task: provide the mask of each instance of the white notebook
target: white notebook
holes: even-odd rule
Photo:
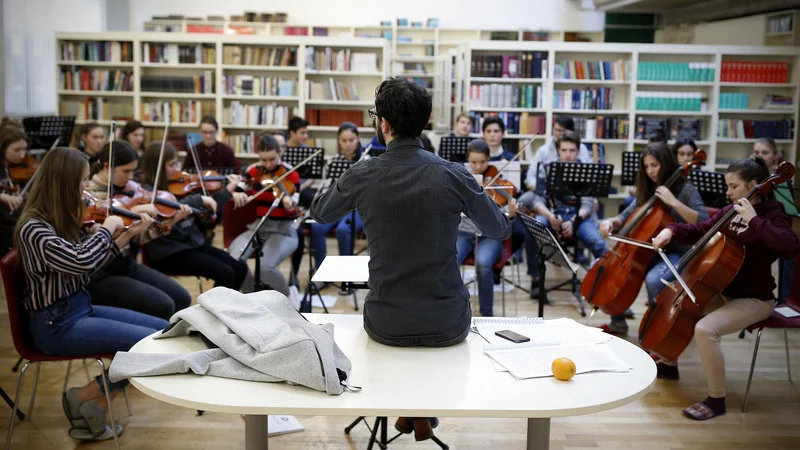
[[[779,306],[774,309],[774,311],[787,318],[791,318],[800,316],[800,313],[788,306]]]
[[[496,331],[509,330],[530,338],[529,345],[549,345],[595,343],[605,342],[612,337],[596,328],[587,327],[578,323],[571,319],[563,318],[547,320],[536,318],[520,317],[522,318],[473,318],[473,325],[476,331],[486,340],[489,345],[497,346],[516,345],[507,340],[495,335]]]
[[[495,348],[488,347],[483,351],[518,379],[521,379],[552,376],[552,362],[558,357],[567,357],[575,363],[577,374],[599,371],[626,372],[631,370],[631,366],[618,358],[609,346],[602,344],[580,344],[578,345],[532,346],[513,348]]]

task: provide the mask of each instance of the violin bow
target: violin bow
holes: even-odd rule
[[[167,116],[164,132],[162,139],[162,144],[159,157],[156,174],[153,187],[153,193],[151,199],[151,205],[154,205],[156,200],[160,177],[162,171],[165,148],[167,137],[171,119]]]
[[[534,135],[533,137],[529,138],[525,144],[502,168],[498,170],[498,173],[485,184],[489,186],[497,180],[505,169],[509,167],[512,162],[517,159],[534,140],[538,138],[544,138],[544,135]]]
[[[246,204],[250,202],[262,194],[266,192],[271,189],[273,189],[275,185],[279,183],[289,175],[294,172],[307,163],[324,150],[320,149],[293,167],[285,173],[279,177],[272,181],[270,185],[266,186],[259,191],[254,194],[250,195],[247,199],[245,203]]]
[[[108,218],[111,213],[111,207],[113,203],[113,196],[112,194],[114,173],[113,170],[113,143],[116,131],[116,122],[112,120],[110,125],[109,156],[109,169],[107,192],[107,196],[108,206],[106,210],[106,218]]]
[[[199,163],[198,154],[194,145],[191,139],[188,139],[190,147],[191,152],[193,157],[193,161],[198,175],[202,191],[204,196],[208,196],[208,192],[204,183],[202,172]]]

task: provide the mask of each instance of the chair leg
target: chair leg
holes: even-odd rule
[[[32,363],[33,362],[29,361],[23,365],[20,371],[20,376],[19,380],[11,418],[7,435],[6,450],[10,450],[12,435],[16,417],[17,415],[18,405],[21,395],[25,373]]]
[[[752,380],[755,365],[757,357],[758,347],[759,349],[760,338],[763,331],[763,327],[758,330],[755,346],[749,375],[742,407],[742,413],[746,413],[746,408]]]
[[[117,432],[116,425],[113,413],[111,396],[107,378],[105,374],[105,363],[99,358],[96,360],[101,370],[101,377],[108,405],[108,412],[111,423],[112,432],[113,432],[116,450],[120,450],[119,439]]]
[[[64,384],[62,390],[62,394],[66,392],[68,385],[68,383],[70,376],[72,361],[73,360],[69,360],[65,376]]]
[[[788,330],[784,327],[785,347],[787,365],[788,381],[792,384],[791,369],[789,352],[788,337]]]
[[[505,278],[502,270],[501,273],[501,286],[502,292],[501,296],[502,300],[502,316],[505,317],[506,315],[506,308],[505,287]]]
[[[37,389],[38,385],[38,381],[41,367],[41,362],[36,362],[36,371],[34,377],[33,390],[32,388],[31,398],[29,406],[29,411],[27,415],[27,420],[31,422],[32,418],[34,407],[34,403]]]
[[[199,293],[203,293],[203,286],[201,278],[198,276],[197,278]]]
[[[126,406],[128,414],[128,417],[133,416],[132,411],[130,404],[128,392],[126,387],[123,391]]]
[[[93,379],[90,374],[89,371],[86,359],[83,359],[83,368],[87,379],[87,383],[91,383],[91,382]]]

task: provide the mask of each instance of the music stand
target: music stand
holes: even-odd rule
[[[622,152],[622,166],[621,185],[626,186],[634,186],[636,183],[636,178],[640,164],[641,152],[626,152]]]
[[[442,138],[439,152],[439,156],[444,159],[452,162],[463,163],[467,162],[466,154],[468,145],[472,140],[477,139],[470,137],[448,136]]]
[[[705,205],[714,208],[721,208],[728,204],[727,194],[726,196],[727,187],[723,173],[700,170],[691,170],[686,178],[697,188]]]
[[[613,173],[613,165],[607,164],[598,164],[553,162],[549,165],[547,173],[547,196],[552,199],[557,199],[568,205],[572,205],[576,210],[574,221],[573,238],[575,242],[572,254],[577,262],[578,256],[578,247],[577,230],[581,223],[578,213],[580,209],[582,197],[608,197]],[[573,272],[570,279],[551,288],[547,291],[563,290],[564,286],[571,285],[569,291],[573,293],[578,304],[581,316],[586,316],[585,307],[580,292],[581,281],[577,276],[577,272]]]
[[[299,169],[297,171],[299,175],[302,179],[320,179],[323,177],[324,155],[324,149],[316,147],[288,147],[281,157],[284,161],[292,166],[295,166],[319,150],[323,150]]]
[[[538,295],[538,299],[539,307],[538,316],[543,318],[544,307],[547,301],[545,285],[546,261],[549,260],[555,265],[567,268],[575,274],[577,271],[577,265],[571,262],[566,253],[552,233],[544,224],[532,216],[525,214],[518,214],[518,217],[522,222],[529,235],[538,243],[538,271],[540,279],[540,287]]]
[[[75,119],[75,116],[37,116],[23,119],[23,126],[28,139],[28,148],[32,150],[39,150],[43,149],[45,152],[53,146],[57,139],[61,146],[68,147],[71,142]]]

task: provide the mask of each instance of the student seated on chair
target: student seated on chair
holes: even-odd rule
[[[236,169],[238,165],[234,150],[229,146],[216,140],[219,127],[215,118],[209,115],[202,118],[199,129],[202,139],[195,147],[199,160],[198,162],[201,169],[210,167],[213,168],[231,168]],[[182,167],[193,169],[195,168],[193,152],[188,151]]]
[[[190,306],[192,298],[188,291],[176,281],[156,270],[138,263],[137,258],[141,247],[160,235],[152,227],[148,232],[132,239],[127,246],[120,249],[120,255],[93,277],[87,289],[96,304],[128,309],[168,320],[175,312]],[[92,168],[93,175],[87,185],[87,191],[98,200],[107,201],[111,176],[109,168],[109,146],[113,146],[113,181],[112,196],[126,191],[126,185],[131,179],[140,161],[133,147],[127,141],[115,141],[107,144]],[[149,214],[153,218],[159,216],[156,208],[148,203],[131,207],[132,212]],[[161,222],[169,230],[189,214],[189,210],[181,210],[171,219]]]
[[[475,261],[476,280],[478,284],[478,292],[481,317],[493,317],[493,290],[494,286],[492,266],[503,256],[503,241],[480,235],[480,231],[473,220],[466,216],[461,218],[457,241],[457,259],[459,266],[472,253]],[[478,139],[471,141],[467,148],[467,160],[469,164],[471,173],[475,175],[483,175],[489,167],[489,148],[485,141]],[[513,220],[516,216],[516,200],[510,197],[507,209],[509,218]]]
[[[547,205],[547,174],[551,165],[540,166],[536,190],[533,203],[526,206],[537,214],[537,219],[565,238],[570,239],[575,237],[590,250],[596,260],[606,252],[605,242],[599,232],[594,209],[595,198],[586,196],[581,198],[581,203],[577,209],[575,205],[569,205],[560,199],[556,199],[553,211]],[[581,162],[578,158],[580,139],[576,133],[571,131],[565,131],[557,142],[559,158],[556,162]]]
[[[347,214],[339,220],[327,224],[317,223],[312,223],[310,235],[311,247],[317,268],[319,268],[327,253],[326,234],[335,228],[339,251],[339,255],[352,255],[352,235],[351,220],[355,217],[354,227],[356,233],[363,231],[363,224],[358,212]],[[356,125],[346,121],[339,127],[337,135],[338,145],[338,151],[328,164],[344,160],[356,162],[360,158],[362,150]]]
[[[5,175],[0,181],[0,258],[4,256],[13,248],[14,238],[14,230],[21,212],[24,205],[24,197],[20,193],[26,185],[11,178],[9,169],[14,165],[23,163],[26,158],[28,149],[28,140],[23,128],[7,118],[3,118],[0,124],[0,158]]]
[[[728,187],[727,194],[733,204],[723,208],[707,220],[695,224],[675,223],[662,230],[653,240],[654,247],[661,248],[672,242],[684,245],[694,245],[733,207],[738,214],[718,231],[744,247],[744,259],[741,267],[727,287],[707,305],[704,317],[694,326],[694,336],[708,386],[708,397],[683,411],[684,415],[694,420],[706,420],[726,413],[726,393],[724,360],[720,342],[722,336],[740,331],[771,316],[776,303],[773,293],[776,286],[770,266],[779,258],[790,258],[800,253],[800,240],[792,229],[790,219],[785,213],[782,204],[774,199],[773,193],[763,196],[757,194],[748,200],[745,196],[754,187],[771,175],[764,160],[757,156],[734,162],[726,169],[725,178]],[[676,381],[679,377],[677,360],[668,361],[663,360],[657,363],[657,377]]]
[[[483,138],[490,148],[490,161],[510,161],[515,155],[515,154],[504,149],[502,145],[502,141],[505,134],[505,125],[502,119],[497,116],[490,116],[485,119],[482,126]]]
[[[143,247],[149,258],[149,263],[154,269],[174,275],[197,276],[213,280],[215,285],[237,290],[241,289],[245,280],[250,278],[247,263],[235,258],[208,243],[197,224],[204,218],[191,214],[177,223],[168,235],[151,240]],[[213,217],[217,210],[218,201],[234,201],[236,207],[242,206],[248,197],[243,193],[233,193],[240,179],[239,175],[230,175],[227,187],[215,193],[213,197],[196,194],[187,195],[179,199],[185,209],[190,206],[201,210],[205,207],[205,213]],[[149,145],[142,160],[142,188],[152,192],[155,184],[162,144],[157,142]],[[168,178],[177,171],[177,150],[169,143],[165,144],[163,158],[163,164],[157,190],[168,190]]]
[[[288,283],[278,267],[280,263],[292,255],[298,245],[298,236],[293,224],[298,215],[297,202],[297,194],[290,196],[284,195],[281,201],[271,214],[259,232],[264,241],[263,254],[260,260],[261,280],[275,290],[286,296],[290,296]],[[254,194],[263,188],[257,181],[264,174],[270,174],[282,167],[288,170],[291,166],[281,161],[279,143],[270,134],[264,134],[259,137],[257,149],[260,162],[250,166],[243,176],[245,182],[254,184],[250,191]],[[270,190],[259,195],[254,201],[258,203],[256,220],[248,226],[248,230],[236,237],[230,246],[229,253],[245,261],[255,250],[252,244],[247,246],[250,237],[264,215],[268,212],[275,198]],[[287,180],[299,188],[300,180],[299,174],[295,171],[288,175]],[[252,291],[252,280],[248,276],[244,288],[245,293]],[[248,250],[239,256],[246,245]]]
[[[462,112],[457,116],[455,125],[451,136],[464,137],[468,137],[472,131],[474,124],[474,120],[472,116],[467,113]]]
[[[79,149],[83,151],[84,155],[88,158],[90,166],[98,159],[101,152],[106,141],[105,129],[97,123],[91,122],[82,126],[79,135]]]
[[[119,254],[135,236],[147,231],[154,220],[145,213],[126,230],[120,217],[112,215],[91,235],[82,226],[86,208],[82,193],[89,180],[89,165],[84,155],[76,149],[62,147],[48,151],[39,168],[17,226],[15,241],[25,274],[26,290],[23,306],[29,313],[29,329],[33,344],[40,352],[56,356],[76,356],[96,354],[114,355],[117,351],[127,351],[140,340],[168,325],[167,320],[120,308],[94,305],[86,287],[91,277]],[[65,412],[72,426],[69,433],[75,440],[92,441],[112,439],[115,433],[106,423],[108,404],[102,378],[105,373],[83,387],[69,389],[62,400]],[[115,392],[125,388],[128,379],[108,385]],[[123,428],[118,423],[116,433],[121,434]]]
[[[285,148],[292,147],[308,147],[307,143],[308,137],[308,130],[309,122],[303,118],[294,116],[290,119],[288,125],[287,139]],[[300,196],[299,199],[299,204],[304,207],[308,207],[313,199],[316,191],[312,186],[315,180],[313,179],[302,179],[300,185],[298,192]]]

